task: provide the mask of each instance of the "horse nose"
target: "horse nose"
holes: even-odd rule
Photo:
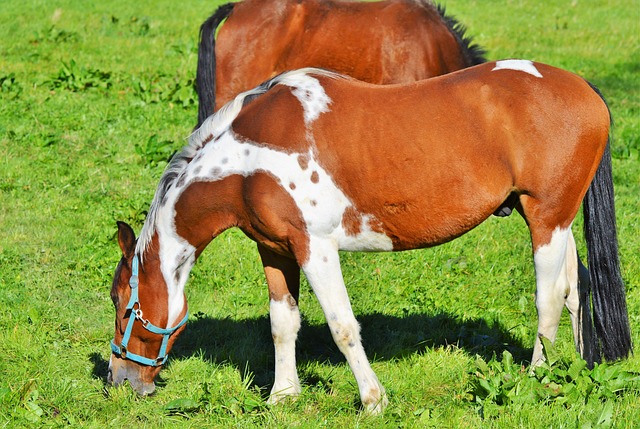
[[[127,380],[129,375],[127,369],[123,368],[120,362],[115,362],[113,356],[111,356],[107,372],[106,381],[109,386],[119,386]]]
[[[113,372],[112,365],[113,357],[111,354],[109,361],[107,376],[106,380],[108,385],[113,385]]]
[[[134,390],[141,396],[150,396],[154,395],[156,390],[155,387],[155,383],[145,383],[140,387]]]
[[[143,397],[152,395],[155,393],[156,387],[154,382],[146,382],[141,379],[137,377],[128,377],[130,378],[125,378],[129,383],[131,387],[138,395]]]

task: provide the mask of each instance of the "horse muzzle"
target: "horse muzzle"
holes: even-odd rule
[[[155,384],[152,376],[151,381],[145,381],[145,374],[142,373],[150,368],[144,368],[134,362],[128,361],[112,355],[109,364],[107,376],[107,384],[117,387],[128,381],[133,390],[140,396],[145,396],[153,394],[155,391]]]

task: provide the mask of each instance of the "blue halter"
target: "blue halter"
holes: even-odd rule
[[[159,328],[143,318],[143,314],[140,305],[138,295],[138,258],[135,254],[132,263],[132,273],[129,282],[131,289],[131,296],[126,308],[130,311],[129,320],[120,346],[116,345],[113,339],[111,345],[112,352],[124,359],[128,359],[147,366],[160,366],[164,364],[168,358],[166,350],[169,338],[175,331],[187,322],[188,316],[188,310],[180,322],[174,327],[169,329]],[[144,328],[153,333],[163,335],[163,339],[158,356],[155,360],[129,352],[127,348],[135,319],[140,320]],[[133,308],[137,305],[137,308]]]

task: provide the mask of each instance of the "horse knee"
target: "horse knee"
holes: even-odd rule
[[[354,320],[351,322],[333,321],[330,325],[331,333],[335,343],[337,344],[340,350],[351,349],[360,344],[360,328],[357,321]]]
[[[295,342],[301,323],[299,309],[294,298],[288,294],[285,298],[279,301],[271,300],[270,305],[270,310],[271,330],[274,343],[280,343]]]

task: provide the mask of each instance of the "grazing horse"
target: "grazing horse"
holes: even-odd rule
[[[331,333],[355,376],[364,408],[373,413],[380,412],[387,403],[385,391],[368,363],[341,272],[339,251],[397,251],[434,246],[455,239],[499,211],[515,209],[523,216],[530,231],[536,276],[538,328],[531,364],[543,362],[541,335],[554,341],[564,305],[571,315],[576,348],[590,363],[627,357],[631,350],[630,331],[618,257],[609,141],[610,113],[599,91],[577,75],[546,65],[518,59],[488,63],[412,84],[377,86],[314,68],[284,73],[237,97],[204,122],[190,138],[188,146],[172,160],[161,179],[137,243],[131,227],[119,222],[118,239],[123,255],[115,274],[111,295],[116,309],[116,325],[108,379],[117,385],[127,379],[140,394],[154,391],[153,379],[186,319],[185,282],[195,261],[211,240],[230,227],[237,227],[258,244],[270,293],[270,317],[276,357],[275,378],[270,403],[301,392],[295,361],[295,343],[300,323],[298,304],[300,268],[304,272],[324,312]],[[571,225],[583,201],[589,272],[580,264]]]
[[[476,46],[464,34],[464,28],[453,18],[446,15],[443,7],[436,6],[427,0],[390,0],[375,2],[349,2],[337,0],[245,0],[241,2],[223,5],[201,25],[197,72],[197,87],[199,99],[198,126],[215,110],[237,95],[284,71],[308,67],[319,67],[333,70],[367,82],[381,84],[406,83],[440,75],[484,62],[483,50]],[[220,29],[216,40],[215,31],[224,19],[228,19]]]

